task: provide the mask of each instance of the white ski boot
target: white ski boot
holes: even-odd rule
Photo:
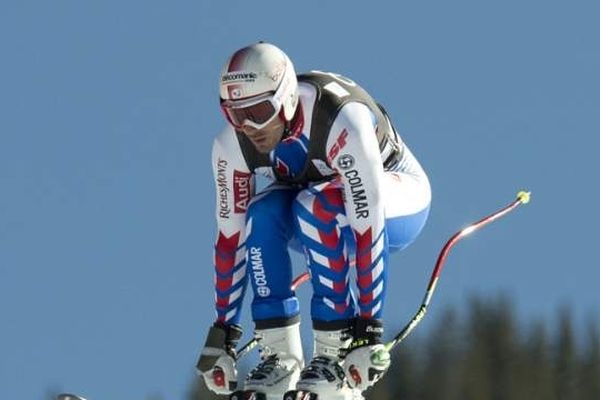
[[[294,388],[304,364],[300,333],[300,324],[297,322],[292,325],[284,327],[255,330],[255,337],[257,338],[262,361],[248,375],[244,383],[244,390],[235,392],[230,395],[230,400],[281,400],[286,392]]]
[[[300,380],[296,385],[296,389],[286,393],[283,400],[365,400],[359,390],[350,388],[341,365],[343,354],[353,341],[350,328],[332,331],[314,329],[314,345],[313,360],[301,371]]]

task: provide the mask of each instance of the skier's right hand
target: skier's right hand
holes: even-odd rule
[[[235,348],[242,335],[242,328],[236,325],[227,325],[216,323],[210,328],[205,344],[196,367],[198,373],[204,380],[207,387],[216,394],[225,395],[231,394],[236,389],[237,383],[237,374],[235,356]]]
[[[235,361],[230,355],[222,355],[217,360],[213,368],[201,374],[208,389],[219,395],[228,395],[235,391],[237,386],[237,370],[235,365]]]

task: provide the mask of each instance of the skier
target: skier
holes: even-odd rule
[[[254,296],[251,306],[262,361],[245,378],[243,390],[258,393],[267,400],[280,399],[290,390],[314,393],[319,399],[342,400],[361,398],[360,393],[377,382],[389,367],[389,354],[382,343],[384,302],[390,252],[403,249],[415,240],[426,222],[431,196],[429,181],[421,166],[398,134],[383,107],[355,82],[341,75],[315,71],[298,76],[286,54],[274,45],[261,42],[236,50],[222,69],[220,80],[220,105],[228,124],[214,141],[212,161],[216,188],[216,214],[218,229],[214,255],[217,320],[210,329],[197,366],[208,387],[218,394],[232,394],[237,380],[235,349],[241,336],[240,309],[249,277]],[[305,366],[300,335],[299,303],[290,286],[293,278],[289,248],[304,252],[310,273],[313,292],[311,307],[314,347],[313,358]],[[255,178],[259,174],[274,181],[259,193],[255,193]],[[350,266],[356,267],[356,299],[350,278]]]

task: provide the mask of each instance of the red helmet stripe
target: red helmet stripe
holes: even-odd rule
[[[239,50],[232,56],[229,64],[228,71],[229,72],[237,71],[241,70],[242,65],[245,63],[247,54],[250,50],[251,49],[247,47]]]

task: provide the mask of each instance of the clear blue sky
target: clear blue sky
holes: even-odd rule
[[[462,304],[470,294],[509,294],[523,318],[549,318],[560,304],[569,303],[581,319],[599,315],[597,246],[600,196],[597,177],[600,142],[600,34],[598,1],[370,1],[351,6],[349,2],[309,1],[290,3],[270,1],[5,1],[0,4],[0,399],[39,400],[49,389],[79,392],[94,400],[141,399],[158,392],[170,399],[182,399],[192,377],[197,354],[212,318],[213,189],[209,159],[211,140],[224,123],[218,109],[217,79],[222,62],[237,48],[263,38],[285,49],[301,72],[316,68],[350,75],[385,104],[404,137],[428,171],[433,187],[433,206],[429,223],[418,242],[393,260],[387,318],[390,327],[402,325],[417,308],[439,247],[455,230],[512,200],[517,191],[525,187],[533,192],[532,203],[461,243],[450,256],[423,330],[445,304]],[[304,303],[310,291],[302,289]]]

